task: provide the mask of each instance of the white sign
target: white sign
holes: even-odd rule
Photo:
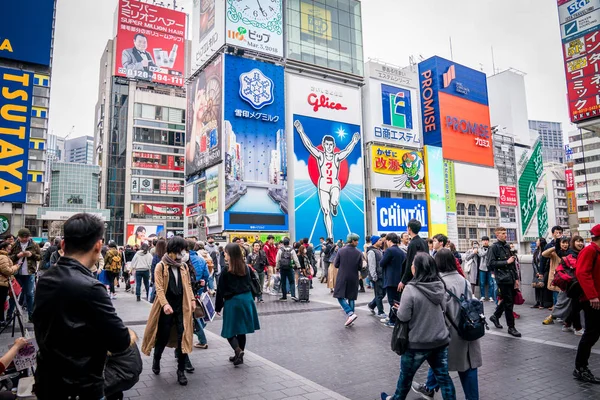
[[[600,8],[600,0],[572,0],[558,7],[559,13],[559,24],[564,24],[570,22],[591,12],[596,9]]]
[[[153,193],[153,179],[147,178],[140,178],[139,191],[141,193]]]
[[[363,114],[365,143],[374,142],[383,144],[415,149],[422,147],[422,143],[420,129],[421,123],[419,107],[418,72],[410,67],[403,68],[392,67],[370,61],[367,65],[367,79],[363,89],[364,107]]]
[[[600,24],[600,9],[596,9],[591,12],[561,26],[561,37],[564,41],[568,41],[587,32],[597,29]]]
[[[192,15],[193,22],[191,26],[193,30],[192,41],[191,74],[195,73],[200,68],[225,44],[224,27],[225,12],[223,0],[194,0],[194,5]]]
[[[226,6],[226,42],[232,45],[262,53],[283,57],[283,23],[282,0],[225,0]]]
[[[131,181],[131,192],[134,193],[139,193],[140,178],[133,177]]]
[[[37,342],[35,338],[27,339],[27,344],[23,348],[19,349],[16,355],[13,360],[15,367],[16,371],[21,371],[36,366],[36,360],[37,352],[39,348]],[[8,345],[9,350],[13,345]]]

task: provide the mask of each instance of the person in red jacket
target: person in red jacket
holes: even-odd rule
[[[268,266],[267,271],[267,288],[269,288],[271,280],[271,277],[274,273],[276,263],[276,259],[278,248],[274,243],[274,239],[275,239],[273,235],[269,235],[265,244],[263,250],[267,257]]]
[[[588,363],[592,348],[596,343],[600,337],[600,301],[599,297],[600,293],[600,223],[591,229],[592,243],[586,247],[579,253],[576,266],[576,277],[583,291],[583,295],[580,299],[585,318],[585,329],[580,341],[577,352],[573,374],[575,378],[582,381],[596,384],[600,384],[600,378],[596,378],[588,368]]]

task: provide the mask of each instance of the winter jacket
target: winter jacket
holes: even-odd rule
[[[323,260],[325,263],[329,263],[333,262],[332,254],[334,250],[334,245],[332,244],[325,244],[322,251],[323,253]]]
[[[13,264],[6,251],[2,250],[0,253],[0,286],[4,287],[8,287],[8,279],[13,275],[18,272],[20,266]]]
[[[479,265],[481,261],[479,254],[474,253],[473,249],[469,249],[465,254],[465,269],[470,268],[468,274],[468,279],[471,284],[476,285],[478,279]]]
[[[383,279],[383,271],[380,264],[383,257],[383,252],[378,248],[374,246],[369,246],[366,251],[367,257],[367,261],[369,273],[369,277],[372,281],[376,281],[379,279]]]
[[[132,249],[126,249],[124,252],[125,263],[126,262],[132,262],[133,259],[136,254],[136,251]]]
[[[131,264],[131,269],[137,271],[151,271],[153,257],[150,252],[146,252],[139,250],[132,259]]]
[[[303,244],[306,250],[306,255],[310,262],[312,267],[316,266],[316,262],[315,253],[313,248],[312,245],[308,244]]]
[[[383,272],[383,276],[384,280],[383,284],[384,288],[391,287],[397,287],[401,281],[403,272],[403,267],[406,260],[406,254],[396,245],[394,245],[385,250],[383,257],[380,263],[380,266]]]
[[[39,247],[33,240],[29,239],[27,246],[25,251],[31,252],[31,256],[27,258],[27,271],[29,275],[34,275],[37,270],[37,265],[41,258],[41,252]],[[17,256],[23,251],[21,245],[20,241],[17,239],[13,245],[10,255],[13,264],[18,264],[22,259]]]
[[[124,264],[123,263],[123,259],[121,254],[118,250],[114,248],[110,248],[105,257],[105,269],[110,272],[117,273],[121,270]],[[114,258],[115,258],[118,257],[120,261],[116,262],[115,267],[112,266],[113,257]]]
[[[399,306],[396,312],[398,319],[403,322],[409,322],[409,327],[408,348],[415,350],[429,350],[441,347],[447,345],[450,341],[450,333],[446,325],[444,314],[446,307],[446,294],[442,281],[437,281],[431,282],[409,282],[404,289],[401,298]]]
[[[600,247],[593,242],[578,253],[576,268],[577,279],[583,290],[584,294],[581,299],[582,301],[586,301],[600,297]]]
[[[41,400],[56,399],[58,394],[63,398],[100,399],[103,395],[104,379],[103,374],[107,352],[118,353],[126,350],[130,344],[130,333],[117,314],[103,284],[92,276],[91,271],[73,258],[61,257],[56,265],[46,271],[39,280],[36,289],[36,302],[32,319],[39,348],[35,377],[37,398]]]
[[[408,250],[406,256],[406,265],[407,267],[403,273],[402,282],[406,285],[413,277],[412,273],[411,268],[414,258],[418,252],[429,252],[429,248],[427,244],[424,239],[417,235],[411,239],[411,240],[408,246]]]
[[[276,264],[275,265],[277,270],[281,269],[280,268],[280,261],[282,253],[285,250],[291,252],[291,263],[293,264],[288,267],[282,267],[285,269],[294,269],[299,268],[300,264],[296,253],[292,247],[290,246],[285,246],[277,252],[276,260]]]
[[[275,267],[276,263],[276,258],[278,253],[278,249],[276,245],[275,244],[271,245],[268,244],[268,243],[264,245],[263,250],[266,255],[268,264],[270,266]]]
[[[547,266],[549,266],[549,270],[547,288],[552,291],[559,292],[562,290],[558,287],[551,284],[554,279],[556,268],[562,263],[562,259],[557,253],[555,248],[550,248],[542,252],[542,257],[550,259],[548,264],[547,262]]]
[[[449,371],[458,371],[463,372],[472,368],[478,368],[482,366],[482,356],[480,340],[468,341],[462,339],[452,324],[449,324],[450,334],[451,338],[448,350],[448,367]],[[459,298],[464,294],[466,288],[466,298],[473,298],[471,290],[470,284],[464,285],[468,282],[457,272],[449,272],[440,274],[447,290],[455,295]],[[460,311],[460,304],[452,297],[446,293],[446,318],[452,320],[458,326]]]
[[[152,259],[151,268],[151,274],[150,279],[151,277],[151,282],[154,283],[155,281],[155,279],[154,275],[156,266],[161,260],[159,256],[155,254],[154,254]]]
[[[190,260],[195,273],[196,281],[205,280],[204,290],[207,286],[208,280],[210,276],[207,263],[205,259],[199,255],[198,255],[196,251],[190,251]]]
[[[139,381],[139,377],[143,369],[143,365],[140,352],[136,343],[134,344],[121,353],[109,354],[104,371],[104,392],[105,396],[110,396],[120,392],[126,391],[130,389]]]
[[[213,264],[213,268],[217,269],[218,271],[218,247],[214,244],[210,245],[212,244],[207,243],[206,245],[205,243],[205,249],[212,260]]]
[[[53,267],[56,263],[57,263],[59,258],[63,255],[61,255],[62,250],[57,250],[51,255],[50,262]]]
[[[103,270],[104,268],[104,257],[100,256],[97,263],[93,265],[91,269],[89,270],[93,273],[97,273],[99,270]],[[53,263],[52,265],[54,265]]]
[[[490,247],[481,246],[479,249],[478,254],[480,259],[479,266],[479,270],[482,271],[488,271],[488,265],[489,261],[488,261],[490,253],[489,252]]]
[[[57,246],[52,245],[45,250],[44,250],[40,264],[39,269],[42,270],[48,269],[49,267],[53,265],[50,261],[52,254],[58,250]]]
[[[259,253],[252,253],[247,256],[246,260],[246,264],[250,266],[255,269],[257,273],[263,273],[268,266],[267,256],[263,250],[259,250]]]
[[[496,282],[499,284],[509,284],[514,283],[517,278],[516,263],[507,264],[507,260],[512,256],[509,245],[505,242],[498,241],[490,247],[488,262],[488,270],[495,275]]]
[[[341,299],[356,300],[358,296],[358,287],[359,283],[358,272],[361,271],[363,259],[361,251],[351,244],[349,244],[340,249],[334,262],[334,267],[338,269],[333,296],[335,298]]]

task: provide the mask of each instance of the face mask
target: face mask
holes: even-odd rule
[[[183,252],[180,254],[181,260],[182,262],[187,263],[189,259],[189,253],[185,252]]]

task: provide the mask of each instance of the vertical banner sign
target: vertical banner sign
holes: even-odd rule
[[[572,169],[566,169],[565,171],[566,191],[574,191],[575,189],[574,174]]]
[[[7,202],[26,203],[27,170],[31,114],[32,102],[33,73],[0,67],[0,138],[1,142],[0,155],[0,201]]]
[[[398,191],[405,192],[422,193],[425,189],[425,181],[424,164],[421,152],[383,146],[373,144],[371,147],[371,186],[373,189]]]
[[[539,203],[537,215],[538,231],[539,237],[545,237],[548,232],[548,226],[549,228],[548,219],[548,208],[547,197],[544,195]]]
[[[455,243],[458,243],[458,228],[456,207],[457,205],[456,196],[455,170],[453,161],[444,160],[444,174],[445,200],[447,220],[447,235],[450,240]]]
[[[227,37],[226,39],[227,43],[243,48],[275,56],[283,57],[283,23],[282,0],[226,0],[226,13],[227,17],[226,24]]]
[[[223,0],[194,0],[192,16],[193,21],[192,26],[193,30],[192,37],[192,43],[191,68],[190,73],[193,74],[205,64],[225,43],[224,32],[224,17],[225,9]]]
[[[360,90],[355,88],[289,74],[286,78],[287,92],[288,116],[288,132],[293,132],[294,164],[295,234],[296,238],[306,237],[310,240],[320,237],[343,239],[351,232],[358,234],[362,244],[365,233],[365,209],[363,176],[364,170],[361,141],[361,119]]]
[[[220,217],[219,208],[219,195],[220,191],[219,184],[219,166],[217,165],[206,170],[206,190],[205,205],[207,224],[208,227],[218,226],[221,225],[219,215]]]
[[[426,171],[426,197],[428,201],[429,220],[430,228],[429,232],[430,236],[437,233],[448,234],[447,221],[447,217],[445,200],[444,179],[444,170],[442,154],[442,150],[440,147],[426,146],[424,148]]]
[[[573,192],[567,192],[567,198],[568,214],[577,214],[577,203],[576,192],[572,191]]]
[[[224,224],[224,230],[275,231],[288,231],[287,155],[286,151],[284,75],[283,67],[258,61],[227,55],[225,61],[225,130],[226,134],[225,145],[226,158],[225,163],[226,189]]]
[[[184,87],[185,59],[186,13],[165,8],[135,0],[119,0],[115,68],[115,75],[144,81]]]
[[[220,55],[196,77],[187,87],[186,140],[186,175],[193,175],[201,170],[216,164],[222,160],[222,89],[223,59]]]
[[[521,231],[524,236],[535,214],[538,203],[536,193],[537,184],[542,175],[543,169],[542,151],[541,142],[537,141],[528,159],[522,159],[518,161],[519,165],[523,165],[521,173],[519,177],[519,203],[521,218]],[[522,158],[526,158],[528,153],[523,153]]]

